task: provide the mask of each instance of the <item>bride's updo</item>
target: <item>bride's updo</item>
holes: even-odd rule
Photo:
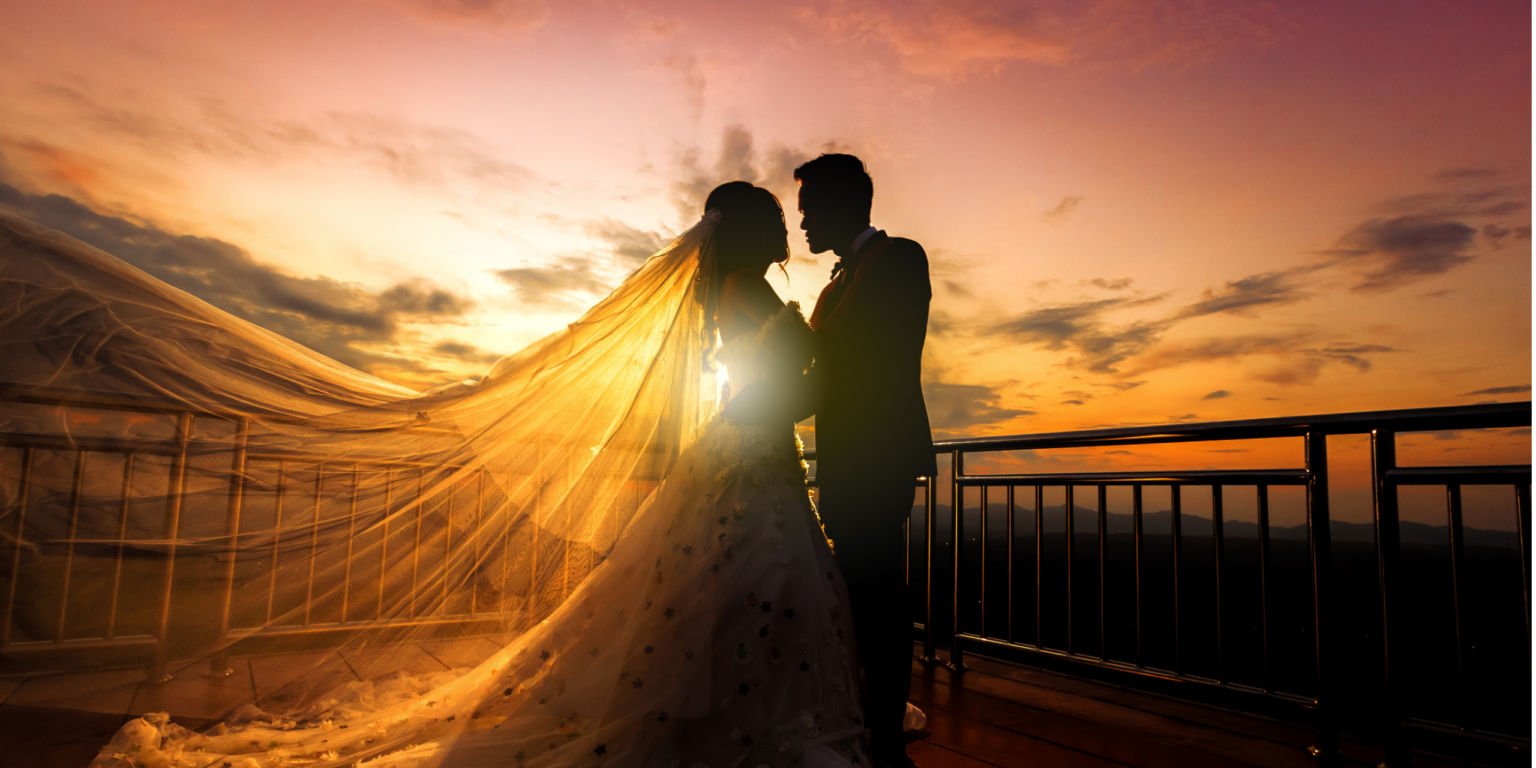
[[[767,190],[744,181],[733,181],[719,186],[710,193],[704,205],[705,211],[718,210],[722,216],[714,234],[717,274],[722,276],[741,268],[765,269],[771,263],[786,263],[789,256],[784,212],[777,198]]]

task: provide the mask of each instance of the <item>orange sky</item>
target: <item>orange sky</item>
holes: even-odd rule
[[[95,215],[125,220],[173,252],[194,236],[228,243],[245,268],[272,275],[283,296],[224,285],[171,251],[140,250],[192,292],[362,368],[415,387],[466,376],[577,316],[650,250],[694,221],[702,194],[718,182],[747,177],[794,201],[789,169],[828,147],[860,154],[876,179],[875,225],[922,242],[932,259],[935,294],[927,366],[929,404],[941,437],[1529,399],[1530,375],[1530,4],[1518,2],[982,2],[655,3],[427,0],[212,2],[9,1],[0,49],[0,179],[27,199],[66,232]],[[809,255],[797,235],[788,279],[773,277],[783,296],[811,303],[831,263]]]

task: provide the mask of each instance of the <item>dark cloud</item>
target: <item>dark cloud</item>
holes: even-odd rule
[[[1084,400],[1072,399],[1062,401],[1062,404],[1071,405],[1076,405],[1080,406],[1085,404]]]
[[[1085,198],[1080,195],[1070,195],[1062,198],[1056,206],[1040,215],[1041,220],[1051,223],[1062,221],[1080,205]]]
[[[940,309],[930,309],[928,321],[928,336],[933,337],[948,337],[954,334],[957,328],[957,322],[952,314]]]
[[[974,293],[962,284],[956,281],[950,280],[943,280],[941,283],[948,293],[957,297],[969,299],[974,298]]]
[[[487,364],[493,363],[500,359],[501,355],[484,352],[474,345],[448,340],[437,343],[431,348],[433,352],[446,356],[472,363]]]
[[[1253,376],[1267,382],[1290,385],[1313,382],[1328,364],[1343,364],[1363,373],[1372,369],[1370,356],[1402,351],[1381,345],[1336,343],[1317,347],[1308,345],[1306,334],[1295,333],[1287,335],[1245,335],[1225,337],[1214,337],[1165,343],[1137,359],[1132,372],[1138,374],[1187,364],[1206,363],[1249,357],[1269,357],[1275,361],[1271,367],[1259,369]]]
[[[1437,182],[1448,183],[1467,181],[1480,181],[1495,178],[1500,175],[1498,170],[1484,167],[1461,167],[1444,169],[1433,174],[1432,178]]]
[[[349,112],[329,112],[304,121],[262,122],[241,115],[229,103],[213,98],[198,99],[194,116],[175,120],[143,105],[121,106],[85,90],[65,85],[41,85],[38,89],[61,105],[72,119],[95,128],[113,140],[136,143],[155,156],[203,155],[274,163],[281,161],[327,161],[378,168],[403,185],[445,191],[464,183],[482,190],[525,190],[537,177],[524,166],[498,157],[494,149],[472,134],[458,129],[409,122],[377,114]]]
[[[1471,261],[1478,234],[1487,246],[1497,249],[1508,236],[1528,237],[1528,225],[1516,226],[1505,220],[1530,209],[1529,186],[1524,179],[1512,184],[1506,173],[1490,168],[1468,167],[1443,170],[1433,175],[1435,189],[1389,199],[1377,207],[1380,214],[1356,226],[1339,238],[1334,248],[1321,252],[1331,263],[1355,271],[1358,280],[1352,289],[1364,292],[1385,291],[1443,274]]]
[[[1224,337],[1211,337],[1165,343],[1149,353],[1137,359],[1134,372],[1141,373],[1187,364],[1212,362],[1252,355],[1282,355],[1292,351],[1301,343],[1297,336],[1275,336],[1239,335]]]
[[[1294,303],[1308,296],[1295,282],[1295,276],[1311,268],[1259,274],[1228,282],[1222,290],[1206,289],[1201,300],[1185,307],[1174,316],[1178,319],[1183,319],[1221,313],[1250,315],[1255,308],[1278,306]]]
[[[1489,224],[1482,227],[1481,232],[1482,237],[1495,249],[1501,246],[1504,239],[1515,231],[1514,230],[1495,224]]]
[[[676,170],[678,178],[672,185],[673,201],[684,221],[691,221],[699,216],[708,193],[721,184],[731,181],[742,180],[764,187],[778,195],[788,211],[795,211],[793,169],[814,157],[810,153],[777,144],[764,151],[757,150],[752,132],[742,126],[736,125],[725,128],[722,134],[719,152],[713,160],[707,160],[699,147],[691,148],[679,158]]]
[[[1403,216],[1390,219],[1372,219],[1359,225],[1340,239],[1339,246],[1325,253],[1358,273],[1360,280],[1352,290],[1366,292],[1383,291],[1446,272],[1473,259],[1464,252],[1471,248],[1476,230],[1462,222],[1419,216]]]
[[[239,246],[214,238],[172,234],[154,226],[99,214],[73,199],[59,195],[35,196],[0,184],[0,205],[40,224],[79,239],[225,311],[277,333],[347,365],[373,372],[378,365],[409,366],[408,361],[378,356],[352,346],[357,342],[394,342],[402,320],[444,320],[460,316],[473,306],[473,301],[420,281],[399,284],[379,293],[323,277],[297,278],[260,262]]]
[[[1277,364],[1254,374],[1254,378],[1271,383],[1285,385],[1307,384],[1316,380],[1327,365],[1333,363],[1346,365],[1361,373],[1369,372],[1372,368],[1372,363],[1368,355],[1397,352],[1401,350],[1379,345],[1348,345],[1336,344],[1320,348],[1304,348],[1289,350],[1279,354]]]
[[[950,383],[925,376],[924,387],[924,397],[932,427],[937,432],[949,432],[1004,422],[1017,417],[1034,415],[1035,411],[1006,408],[1000,405],[1001,395],[997,388],[983,385]]]
[[[1200,399],[1205,400],[1212,400],[1230,397],[1232,393],[1226,390],[1217,390],[1207,394]]]
[[[1514,385],[1508,386],[1494,387],[1475,391],[1459,395],[1464,397],[1469,396],[1492,395],[1518,394],[1531,392],[1532,388],[1531,385]]]
[[[1071,349],[1076,355],[1071,362],[1094,372],[1114,373],[1118,364],[1130,357],[1142,353],[1156,343],[1168,326],[1165,322],[1135,322],[1121,326],[1112,326],[1102,319],[1111,312],[1161,301],[1162,296],[1149,298],[1117,298],[1096,300],[1036,308],[994,326],[986,331],[1021,344],[1036,344],[1051,350]]]
[[[1087,281],[1087,284],[1101,289],[1118,291],[1129,288],[1134,281],[1131,277],[1113,279],[1097,278]]]
[[[474,305],[472,301],[422,282],[411,284],[399,284],[390,288],[379,294],[378,305],[382,311],[392,314],[396,313],[441,316],[455,316],[462,315]]]
[[[1357,369],[1362,372],[1369,371],[1372,366],[1370,360],[1364,356],[1372,354],[1389,353],[1401,351],[1394,348],[1380,345],[1339,345],[1335,344],[1321,349],[1304,349],[1300,352],[1306,355],[1341,362]]]
[[[493,270],[493,274],[501,281],[513,287],[518,297],[526,306],[561,306],[582,304],[588,297],[571,295],[576,294],[601,295],[613,287],[596,272],[593,258],[580,254],[569,254],[560,258],[555,264],[539,267],[524,267]]]
[[[669,243],[669,238],[655,231],[639,229],[619,220],[605,217],[589,222],[586,226],[587,234],[604,242],[608,245],[612,254],[631,267],[637,266]]]
[[[1036,308],[986,329],[982,333],[1017,343],[1073,352],[1067,363],[1091,372],[1136,375],[1174,366],[1259,355],[1283,358],[1281,365],[1259,377],[1290,383],[1313,380],[1327,363],[1341,363],[1363,371],[1370,370],[1369,355],[1397,351],[1388,347],[1339,343],[1309,349],[1303,334],[1214,337],[1168,343],[1162,340],[1171,329],[1190,319],[1219,314],[1250,316],[1259,310],[1296,303],[1308,297],[1300,278],[1324,268],[1320,265],[1308,265],[1288,270],[1258,274],[1227,282],[1221,289],[1207,289],[1198,301],[1179,307],[1160,318],[1116,324],[1106,319],[1115,312],[1161,302],[1167,295],[1147,297],[1112,297]],[[1109,289],[1128,287],[1129,282],[1097,280],[1088,284]],[[1126,389],[1144,382],[1121,382]]]

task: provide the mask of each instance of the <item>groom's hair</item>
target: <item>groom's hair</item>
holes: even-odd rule
[[[794,170],[794,178],[807,188],[820,206],[868,222],[872,204],[873,188],[872,181],[862,161],[853,155],[843,154],[824,154],[801,165]]]

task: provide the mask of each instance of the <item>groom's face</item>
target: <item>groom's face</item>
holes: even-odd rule
[[[825,215],[824,206],[818,206],[815,198],[806,194],[806,187],[802,182],[798,194],[798,207],[802,217],[800,227],[805,233],[809,250],[813,253],[822,253],[834,248],[836,244],[830,241],[833,233],[829,226],[831,217]],[[823,214],[818,217],[818,212]]]

